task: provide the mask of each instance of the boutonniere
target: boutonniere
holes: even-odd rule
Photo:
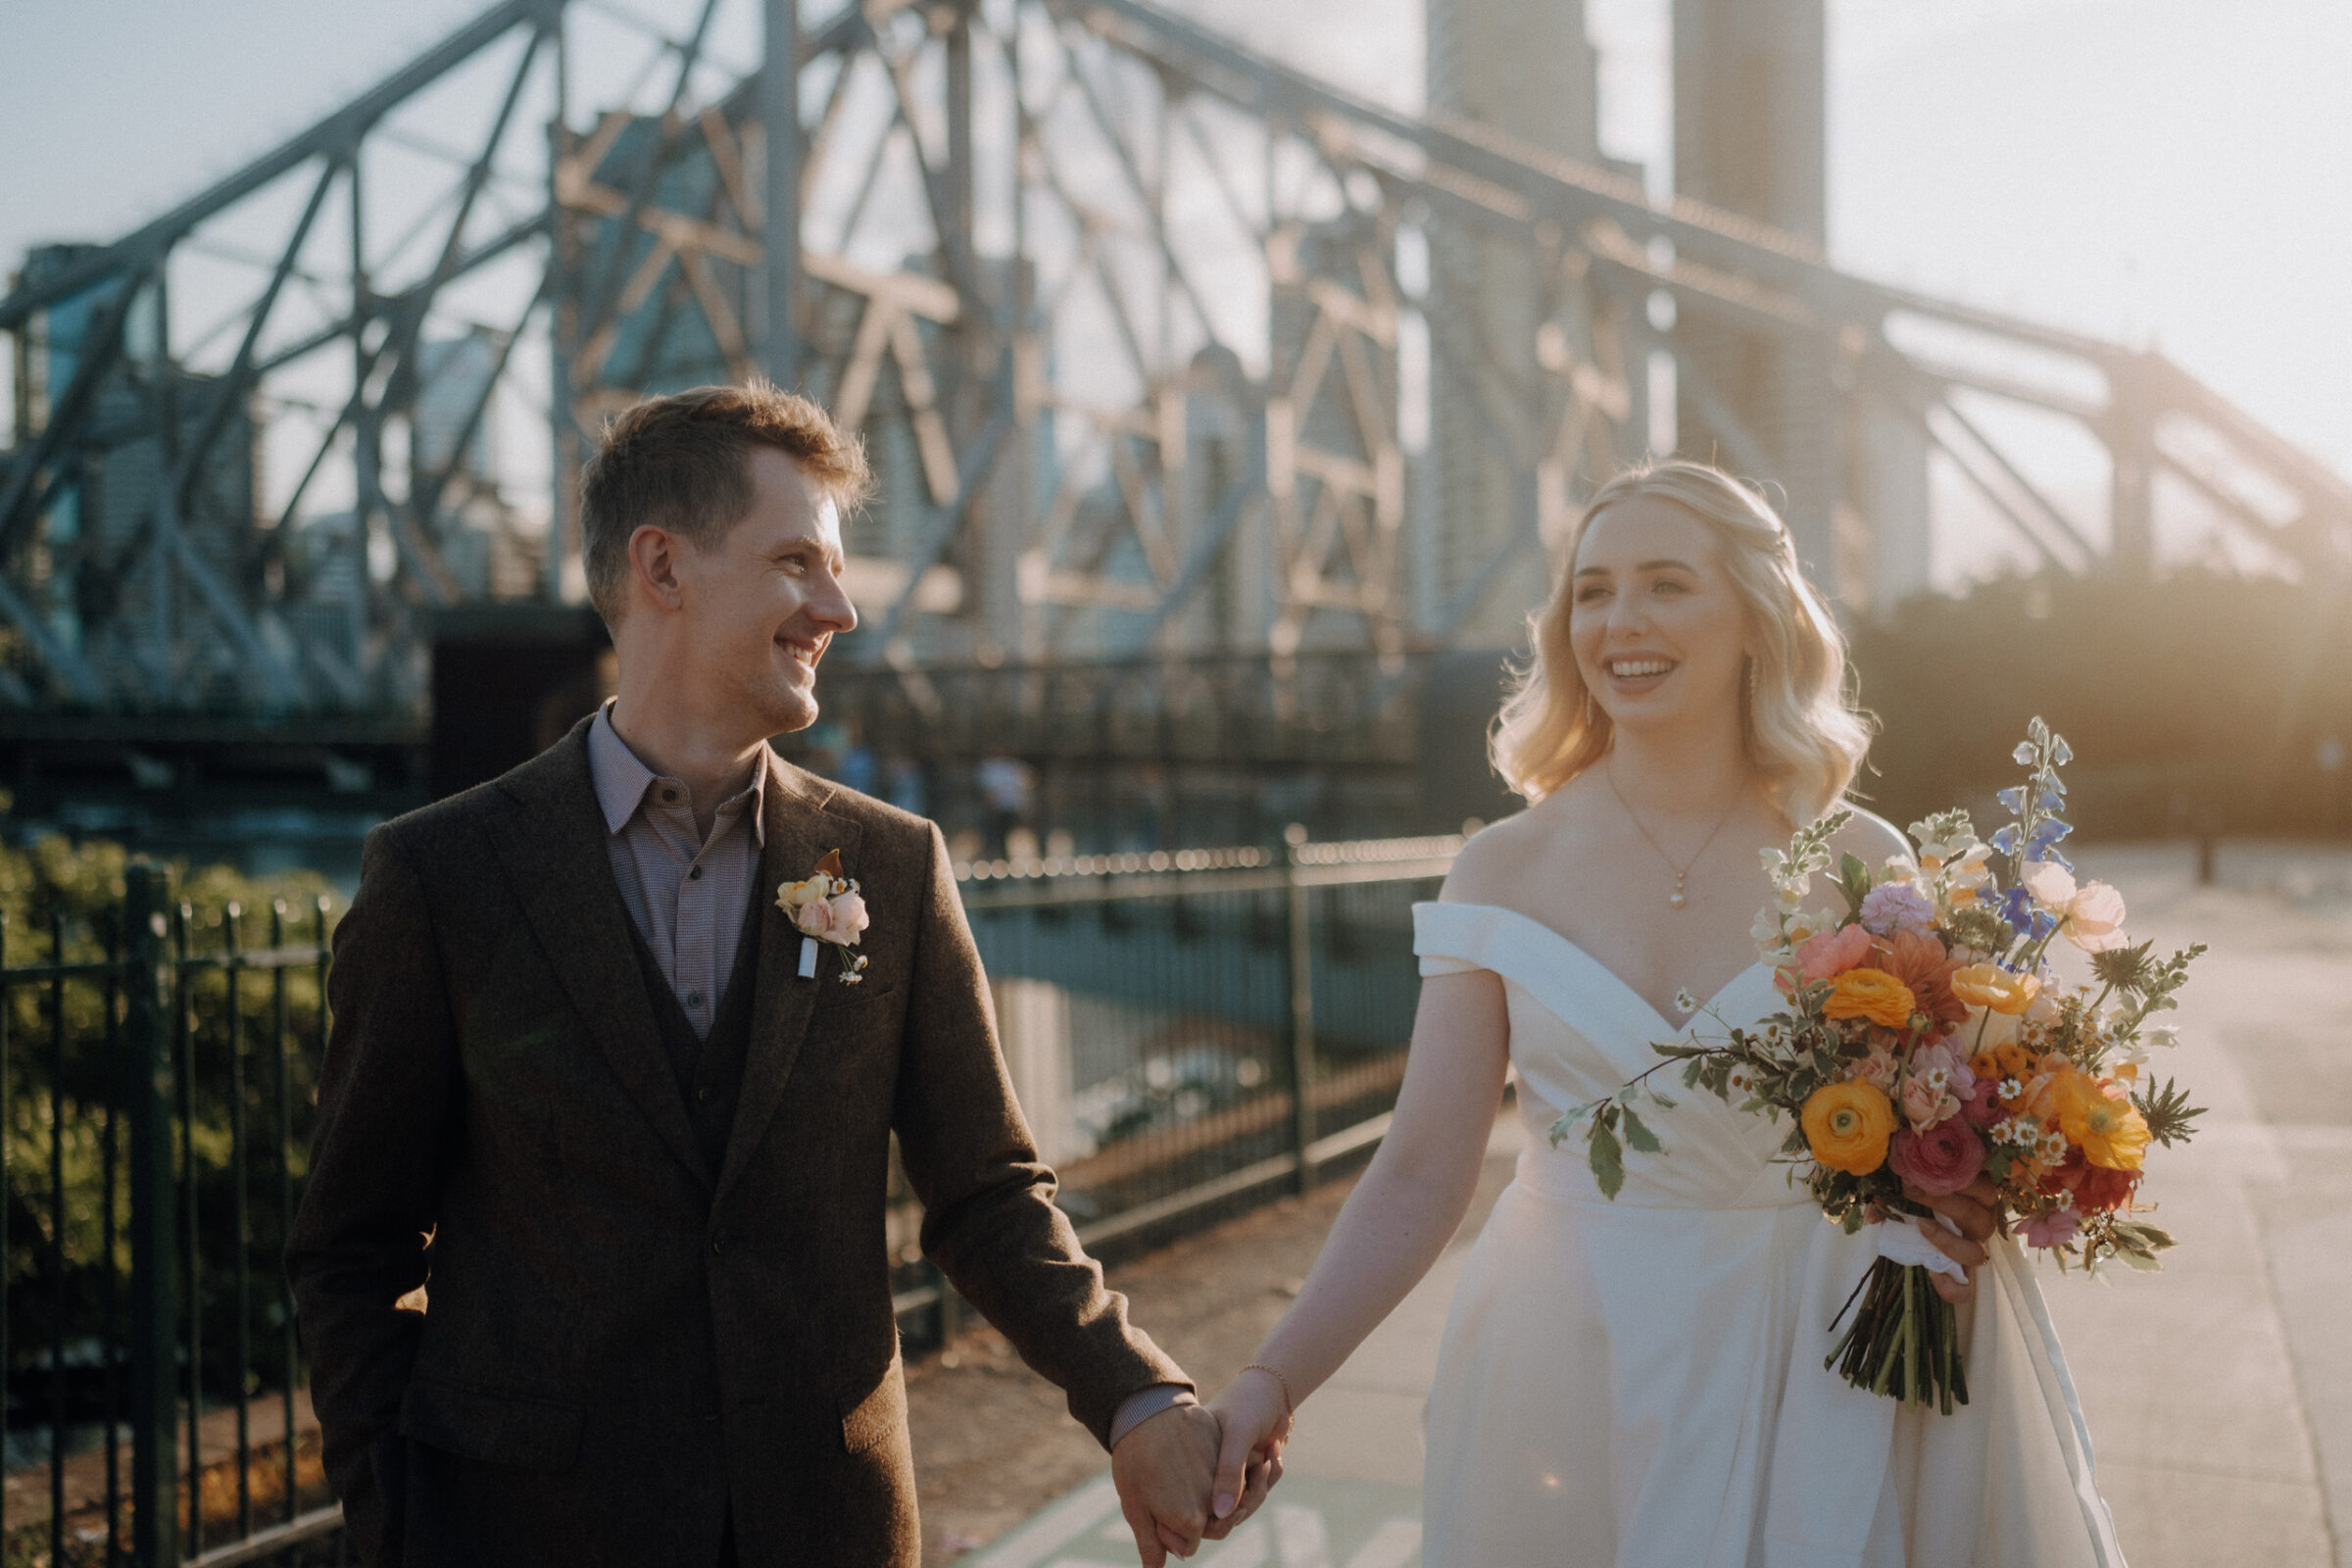
[[[814,978],[820,944],[836,948],[842,968],[837,978],[845,985],[860,984],[868,958],[852,952],[870,921],[857,880],[845,878],[838,849],[827,852],[808,878],[779,885],[775,902],[804,935],[798,974],[803,978]]]

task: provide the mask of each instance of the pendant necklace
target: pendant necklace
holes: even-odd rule
[[[1675,873],[1675,885],[1667,900],[1669,906],[1679,910],[1687,906],[1686,881],[1689,873],[1722,830],[1740,803],[1740,793],[1735,790],[1731,801],[1713,828],[1688,862],[1678,866],[1633,809],[1615,783],[1610,760],[1604,758],[1603,767],[1604,777],[1617,801],[1643,838]]]

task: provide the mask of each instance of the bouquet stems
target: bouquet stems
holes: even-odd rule
[[[1905,1405],[1936,1405],[1945,1414],[1969,1399],[1958,1337],[1957,1309],[1935,1291],[1926,1268],[1878,1259],[1838,1315],[1839,1322],[1852,1310],[1854,1319],[1826,1359],[1853,1386],[1895,1397]]]

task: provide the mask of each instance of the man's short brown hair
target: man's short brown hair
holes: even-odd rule
[[[859,441],[840,430],[818,404],[757,378],[747,386],[707,386],[641,402],[608,423],[598,450],[585,466],[579,494],[584,566],[590,598],[609,625],[614,623],[625,601],[628,541],[639,526],[655,524],[703,548],[715,543],[750,510],[753,497],[750,458],[755,448],[767,447],[796,460],[810,480],[846,510],[866,497],[872,482]]]

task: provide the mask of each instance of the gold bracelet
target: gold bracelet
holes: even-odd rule
[[[1287,1379],[1278,1369],[1263,1363],[1250,1363],[1240,1370],[1244,1372],[1254,1370],[1266,1373],[1276,1381],[1284,1396],[1286,1404],[1286,1414],[1295,1414],[1296,1402]]]

